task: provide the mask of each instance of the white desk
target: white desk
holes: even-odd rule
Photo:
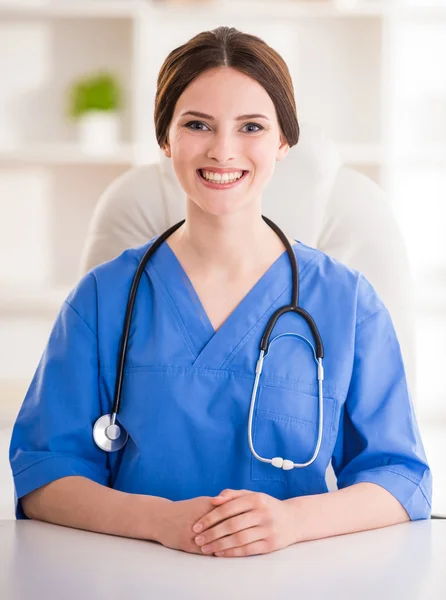
[[[7,600],[36,598],[72,600],[108,599],[153,600],[248,600],[302,599],[307,600],[349,599],[374,600],[440,600],[446,598],[446,521],[429,520],[406,523],[381,529],[301,543],[271,554],[237,558],[222,558],[189,554],[169,549],[156,543],[91,533],[35,521],[0,521],[0,598]]]

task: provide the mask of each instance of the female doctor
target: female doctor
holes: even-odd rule
[[[169,54],[159,72],[155,107],[157,141],[169,159],[187,198],[186,219],[164,239],[158,237],[90,270],[69,294],[60,311],[16,421],[9,453],[15,486],[17,519],[32,518],[87,530],[154,541],[181,551],[231,557],[268,553],[298,542],[430,518],[432,481],[408,389],[400,348],[389,313],[366,278],[320,251],[285,236],[262,216],[262,191],[273,175],[274,167],[298,141],[299,131],[291,78],[284,60],[261,39],[226,26],[199,34]],[[339,490],[328,492],[324,476],[331,459]],[[133,294],[131,321],[126,320],[127,302]],[[158,243],[145,265],[146,252]],[[265,334],[277,310],[281,314]],[[132,286],[140,266],[136,293]],[[119,413],[114,403],[119,387]]]

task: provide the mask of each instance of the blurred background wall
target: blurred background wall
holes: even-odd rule
[[[446,437],[446,380],[440,376],[446,365],[446,2],[425,0],[376,1],[370,0],[305,1],[219,0],[146,0],[0,0],[0,420],[9,425],[16,415],[39,360],[60,305],[77,280],[80,256],[91,214],[100,194],[116,177],[131,167],[160,159],[152,121],[157,72],[168,52],[200,31],[226,24],[259,36],[283,55],[293,76],[299,119],[316,124],[337,143],[345,163],[369,176],[384,188],[404,234],[416,283],[417,315],[417,413],[434,460],[440,460],[440,451],[433,441]],[[102,119],[87,123],[88,94],[96,94],[102,104]],[[446,475],[441,498],[446,512]]]

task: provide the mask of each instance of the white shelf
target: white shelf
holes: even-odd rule
[[[137,155],[135,147],[131,144],[121,145],[117,151],[111,154],[98,156],[85,154],[77,145],[69,143],[65,144],[44,144],[10,150],[0,150],[0,164],[9,163],[44,164],[56,165],[61,164],[86,165],[91,164],[132,165],[137,164]],[[380,144],[339,144],[339,148],[343,162],[348,164],[365,165],[371,164],[378,165],[384,161],[384,150]],[[437,155],[432,149],[432,157]],[[430,154],[425,154],[427,161]]]
[[[238,2],[234,0],[210,0],[193,4],[170,3],[158,4],[157,0],[108,0],[0,0],[0,18],[136,18],[145,10],[150,9],[161,16],[183,19],[187,17],[196,18],[197,14],[203,17],[210,16],[205,13],[218,17],[249,17],[275,19],[370,17],[382,17],[387,15],[416,17],[421,16],[446,16],[446,5],[418,6],[407,6],[397,3],[393,4],[391,0],[379,2],[373,2],[344,7],[328,2],[290,0],[286,1],[254,0]]]
[[[56,165],[61,164],[84,165],[95,164],[131,166],[137,164],[136,154],[131,146],[121,148],[112,154],[95,156],[83,153],[76,145],[64,144],[51,144],[15,150],[0,150],[0,164],[11,163]],[[381,165],[384,160],[384,150],[380,144],[339,144],[342,162],[354,165]],[[397,161],[406,164],[417,163],[430,164],[443,162],[432,149],[431,154],[429,152],[403,157]]]
[[[160,4],[148,2],[153,10],[163,16],[182,19],[190,17],[202,16],[206,11],[218,17],[244,17],[276,19],[323,18],[353,18],[395,16],[408,16],[431,15],[446,16],[446,5],[420,6],[404,6],[404,4],[394,3],[390,0],[373,2],[344,7],[328,2],[317,1],[282,0],[275,2],[268,0],[254,0],[237,2],[237,0],[210,0],[206,2],[199,2],[190,5],[170,3]]]
[[[137,17],[140,10],[145,8],[145,3],[140,0],[115,0],[117,1],[106,0],[48,1],[0,0],[0,18],[78,18],[82,17],[89,18],[130,18]]]
[[[237,16],[237,18],[243,17],[270,18],[278,19],[287,18],[334,18],[355,17],[378,17],[389,13],[389,9],[385,3],[369,6],[357,6],[349,8],[339,8],[329,3],[292,0],[274,2],[265,0],[236,2],[236,0],[217,0],[187,5],[183,4],[167,3],[161,6],[152,5],[152,9],[157,13],[172,18],[183,18],[197,15],[207,11],[218,17]]]
[[[35,316],[38,314],[49,314],[55,317],[69,293],[74,288],[75,284],[71,286],[65,286],[49,288],[17,287],[0,287],[0,315],[23,315]]]
[[[59,143],[57,144],[45,144],[31,145],[26,147],[8,150],[0,149],[0,165],[7,163],[38,164],[58,165],[62,164],[85,165],[92,165],[97,164],[130,166],[135,164],[135,148],[130,144],[123,144],[113,153],[101,155],[93,155],[85,154],[77,144],[67,143]]]

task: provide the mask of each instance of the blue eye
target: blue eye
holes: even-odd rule
[[[205,124],[199,121],[192,121],[183,126],[190,129],[194,131],[204,131],[203,129],[199,128],[192,127],[192,125],[204,125],[202,126],[207,127]],[[253,130],[247,132],[249,133],[256,133],[264,129],[262,126],[255,123],[248,123],[243,126],[245,127],[252,126],[253,126],[257,128],[256,130],[252,131]]]
[[[244,127],[252,126],[257,127],[257,130],[255,131],[251,131],[251,133],[255,133],[264,129],[262,126],[255,123],[247,123]]]
[[[198,124],[203,125],[205,124],[199,121],[193,121],[186,124],[185,127],[189,128],[195,131],[199,131],[202,129],[197,129],[190,127],[191,125]]]

